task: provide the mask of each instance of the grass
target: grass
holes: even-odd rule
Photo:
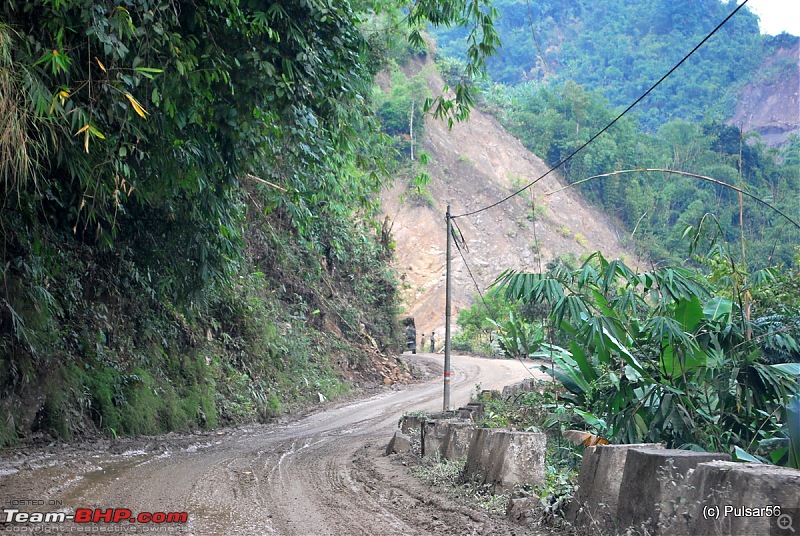
[[[480,485],[474,482],[464,482],[462,476],[467,459],[451,460],[422,459],[417,465],[412,465],[409,469],[412,475],[432,485],[446,489],[452,495],[466,500],[476,507],[494,515],[504,515],[512,493],[508,492],[498,494],[493,492],[491,485]]]

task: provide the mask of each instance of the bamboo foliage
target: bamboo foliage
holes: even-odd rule
[[[726,289],[735,288],[741,293],[753,291],[768,278],[750,278],[731,267],[729,277],[738,279],[735,287],[717,287],[709,280],[683,268],[659,268],[638,274],[620,260],[609,261],[596,252],[574,271],[556,262],[543,274],[504,272],[493,285],[510,300],[543,304],[550,309],[549,321],[558,333],[555,344],[539,343],[528,355],[553,361],[553,366],[542,367],[568,390],[567,400],[575,404],[594,433],[602,434],[617,443],[664,442],[673,447],[757,453],[764,460],[787,463],[789,445],[776,440],[787,435],[784,412],[791,397],[799,393],[796,364],[773,365],[763,362],[761,345],[747,336],[751,321],[736,295],[726,295]],[[796,346],[797,327],[780,333],[767,333],[762,340],[779,337]],[[711,250],[721,266],[733,266],[723,249]],[[524,332],[526,326],[516,325],[505,334]]]

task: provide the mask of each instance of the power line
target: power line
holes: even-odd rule
[[[527,185],[498,201],[482,208],[472,211],[457,215],[450,215],[451,219],[470,216],[493,208],[517,196],[562,166],[609,129],[648,95],[676,70],[704,44],[743,7],[746,5],[749,0],[744,0],[720,23],[701,41],[673,67],[646,91],[600,131],[553,167]]]
[[[462,245],[466,250],[466,241],[463,234],[458,228],[459,240],[455,240],[455,232],[452,233],[457,250],[477,291],[482,303],[488,314],[496,325],[500,324],[489,306],[477,281],[473,275],[469,265],[462,250]],[[535,378],[535,376],[529,367],[522,361],[521,357],[517,356],[517,360],[523,365],[531,377]],[[452,215],[450,216],[450,220],[454,223]],[[448,273],[447,275],[448,279],[452,275]]]

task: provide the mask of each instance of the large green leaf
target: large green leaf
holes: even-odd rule
[[[719,321],[729,322],[732,311],[732,303],[729,299],[721,297],[715,297],[707,302],[703,310],[706,320],[714,322],[721,322]]]
[[[750,454],[738,446],[734,446],[734,452],[732,457],[734,461],[756,463],[764,463],[760,459]]]
[[[789,466],[800,470],[800,395],[795,395],[787,405],[787,425],[790,442],[789,451]]]
[[[676,347],[665,339],[662,345],[663,349],[660,362],[660,367],[662,374],[673,379],[680,377],[694,369],[706,366],[708,359],[707,354],[698,348],[688,351],[683,347],[676,357],[675,352]]]
[[[778,364],[771,365],[771,367],[781,372],[789,375],[800,376],[800,363],[784,363]]]
[[[690,300],[683,299],[679,301],[675,308],[675,318],[680,324],[685,332],[689,333],[693,333],[704,317],[702,304],[697,296],[692,296]]]
[[[560,382],[566,388],[573,393],[585,395],[591,392],[590,382],[586,379],[575,361],[569,351],[555,345],[543,345],[550,351],[554,362],[557,366],[552,369],[543,366],[542,370],[554,375],[556,380]],[[544,352],[539,352],[538,355]]]
[[[574,341],[570,341],[569,346],[573,359],[579,368],[585,378],[589,381],[593,381],[597,379],[598,375],[591,363],[587,358],[586,354],[579,344]]]
[[[607,425],[606,421],[598,417],[594,414],[580,409],[575,407],[575,413],[579,415],[588,425],[598,432],[602,434],[607,430]]]
[[[610,349],[618,353],[619,355],[626,364],[632,368],[643,378],[651,380],[651,375],[646,371],[642,365],[633,355],[627,347],[619,342],[608,329],[604,327],[603,330],[603,338]]]

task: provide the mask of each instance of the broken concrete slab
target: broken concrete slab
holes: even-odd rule
[[[687,477],[675,480],[674,491],[671,496],[662,498],[660,507],[664,528],[663,533],[678,536],[729,534],[789,534],[787,528],[791,523],[797,531],[800,524],[800,470],[764,464],[713,461],[699,464]]]
[[[616,524],[617,508],[621,484],[628,454],[631,449],[640,448],[649,448],[664,449],[662,444],[627,444],[625,445],[600,445],[586,448],[583,455],[578,481],[578,488],[572,501],[567,509],[566,518],[583,534],[591,535],[595,534],[599,535],[606,534],[610,528]]]
[[[412,442],[411,437],[398,430],[394,434],[387,447],[386,451],[386,455],[401,453],[410,452],[412,448]]]
[[[727,454],[699,452],[684,450],[649,448],[637,448],[628,450],[619,493],[617,511],[617,527],[608,528],[623,531],[627,528],[649,534],[661,534],[661,527],[666,519],[662,520],[660,514],[660,504],[672,496],[674,489],[672,482],[685,476],[700,463],[718,460],[729,461],[731,457]]]
[[[480,483],[493,485],[496,491],[511,489],[516,485],[544,485],[546,438],[545,434],[494,429],[481,428],[474,431],[463,476],[464,480],[474,480]]]

